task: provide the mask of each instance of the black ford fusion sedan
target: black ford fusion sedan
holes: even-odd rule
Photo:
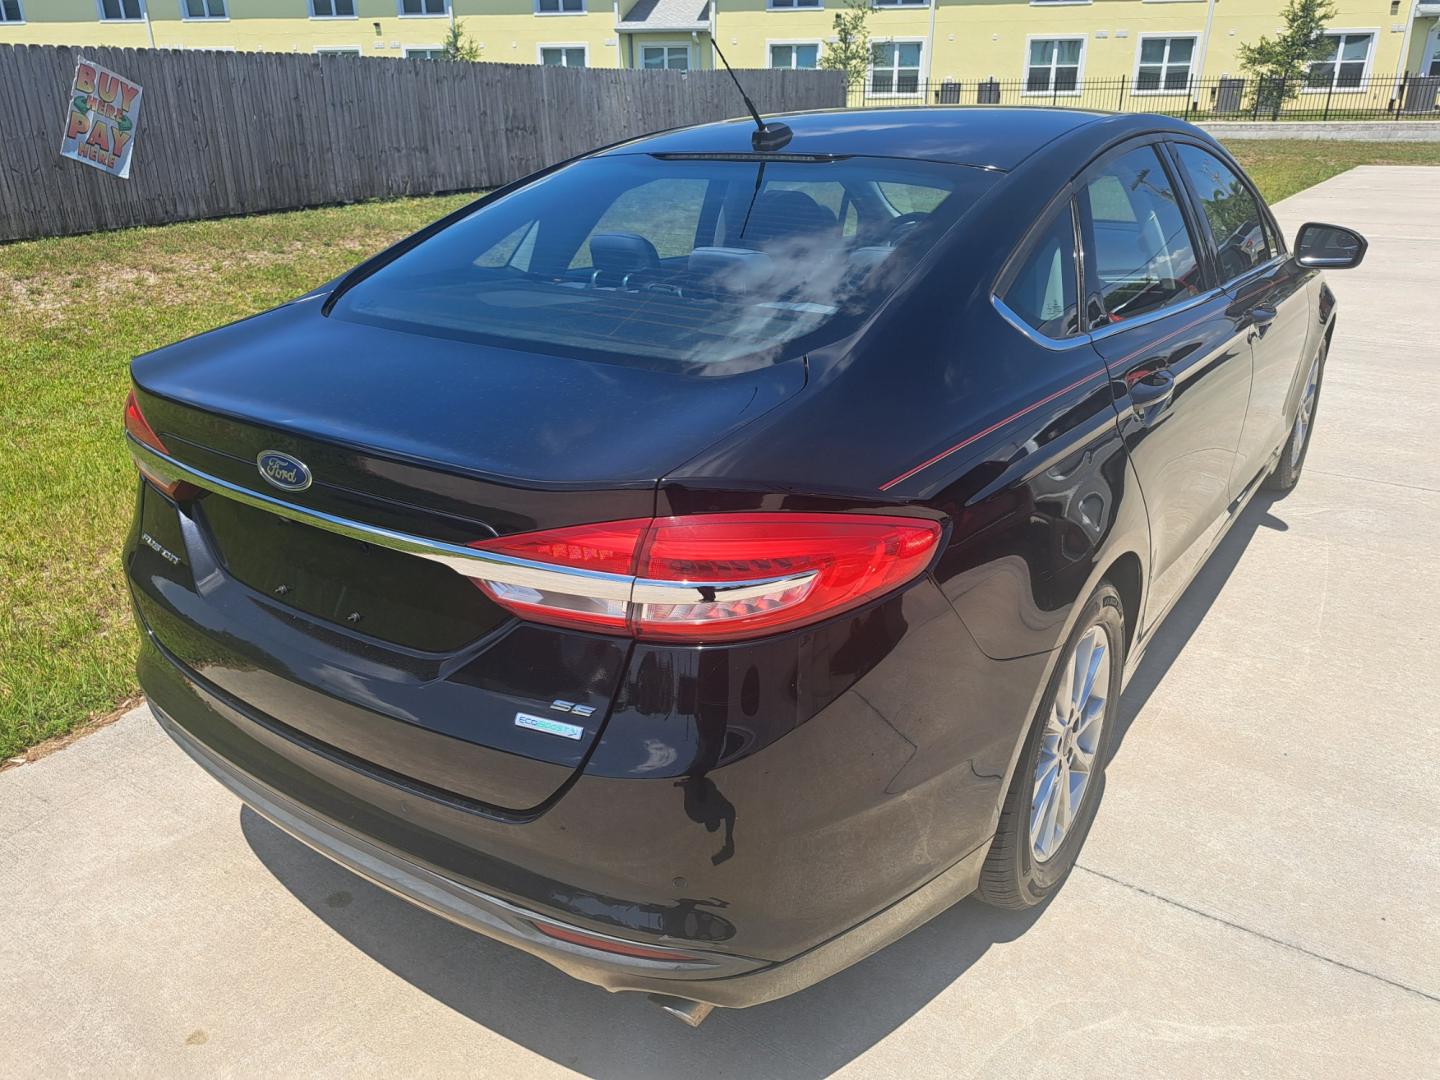
[[[142,480],[124,559],[143,636],[139,675],[161,725],[192,757],[259,813],[338,862],[429,909],[610,990],[645,991],[686,1019],[787,995],[856,962],[971,892],[1006,908],[1038,904],[1066,877],[1096,813],[1121,690],[1166,612],[1257,488],[1291,488],[1303,465],[1337,312],[1320,270],[1357,265],[1366,241],[1339,226],[1305,225],[1291,247],[1241,169],[1207,134],[1172,119],[1063,111],[930,109],[794,114],[787,143],[738,120],[661,134],[596,151],[489,194],[291,304],[135,359],[124,428]]]

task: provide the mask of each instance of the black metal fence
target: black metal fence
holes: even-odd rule
[[[1117,112],[1145,112],[1165,114],[1190,120],[1327,121],[1440,120],[1440,76],[1401,73],[1387,76],[1312,78],[1293,80],[1228,77],[1161,81],[1123,77],[1077,80],[1062,70],[1048,70],[1024,80],[921,80],[887,72],[848,92],[850,107],[937,105],[1049,106]]]

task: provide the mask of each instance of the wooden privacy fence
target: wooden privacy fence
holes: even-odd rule
[[[367,59],[349,56],[0,45],[0,99],[9,117],[0,143],[0,241],[205,218],[358,200],[494,187],[601,144],[661,129],[743,115],[744,106],[724,71],[648,71]],[[81,56],[112,70],[144,87],[128,181],[59,156],[71,79]],[[845,88],[841,72],[751,70],[740,76],[762,113],[844,106]]]

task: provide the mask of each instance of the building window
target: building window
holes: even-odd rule
[[[822,0],[769,0],[768,5],[771,9],[819,9],[823,8]]]
[[[18,23],[24,21],[24,16],[20,0],[0,0],[0,23]]]
[[[769,67],[785,69],[816,69],[818,65],[819,43],[791,43],[769,45]]]
[[[444,48],[437,46],[425,46],[421,47],[405,47],[404,52],[404,59],[430,60],[440,60],[444,58]]]
[[[535,0],[535,11],[539,14],[578,14],[585,13],[586,9],[585,0]]]
[[[1084,42],[1084,38],[1063,38],[1059,39],[1034,39],[1029,43],[1026,90],[1031,93],[1058,92],[1070,93],[1078,91],[1080,66]]]
[[[1352,89],[1360,87],[1367,72],[1374,35],[1370,33],[1335,33],[1326,35],[1329,45],[1327,56],[1309,65],[1308,86],[1313,89]]]
[[[354,0],[311,0],[311,16],[317,18],[355,18],[355,7]]]
[[[100,19],[104,21],[140,21],[144,15],[144,0],[100,0]]]
[[[641,67],[645,69],[657,69],[688,70],[690,66],[688,45],[646,45],[641,48]]]
[[[565,45],[567,46],[541,46],[540,51],[540,63],[545,66],[556,66],[578,68],[583,68],[587,66],[587,51],[585,46]]]
[[[1183,90],[1188,86],[1196,39],[1191,36],[1179,37],[1148,37],[1141,40],[1135,86],[1137,91]]]
[[[897,93],[912,94],[918,92],[922,49],[922,41],[901,41],[871,44],[870,92],[878,94]]]
[[[331,47],[318,47],[314,50],[317,55],[345,55],[362,56],[362,49],[358,46],[335,46]]]
[[[399,16],[442,16],[448,14],[448,0],[400,0],[398,10]]]
[[[225,0],[183,0],[182,9],[182,14],[185,19],[197,20],[208,19],[224,19],[228,17]]]
[[[929,0],[873,0],[874,6],[879,7],[920,6],[928,6]]]

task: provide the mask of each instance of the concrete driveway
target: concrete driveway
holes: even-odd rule
[[[858,1076],[1414,1077],[1440,1070],[1440,578],[1435,568],[1440,532],[1440,329],[1440,170],[1362,167],[1280,205],[1287,232],[1309,218],[1351,224],[1369,234],[1372,254],[1360,272],[1331,275],[1343,305],[1305,478],[1289,499],[1252,506],[1161,633],[1124,700],[1125,733],[1082,864],[1047,909],[1016,916],[966,901],[870,960],[802,995],[744,1012],[718,1012],[697,1032],[663,1017],[637,997],[613,997],[413,908],[328,863],[240,806],[163,737],[143,709],[55,755],[0,776],[0,1075],[347,1075],[816,1077],[840,1070]]]

